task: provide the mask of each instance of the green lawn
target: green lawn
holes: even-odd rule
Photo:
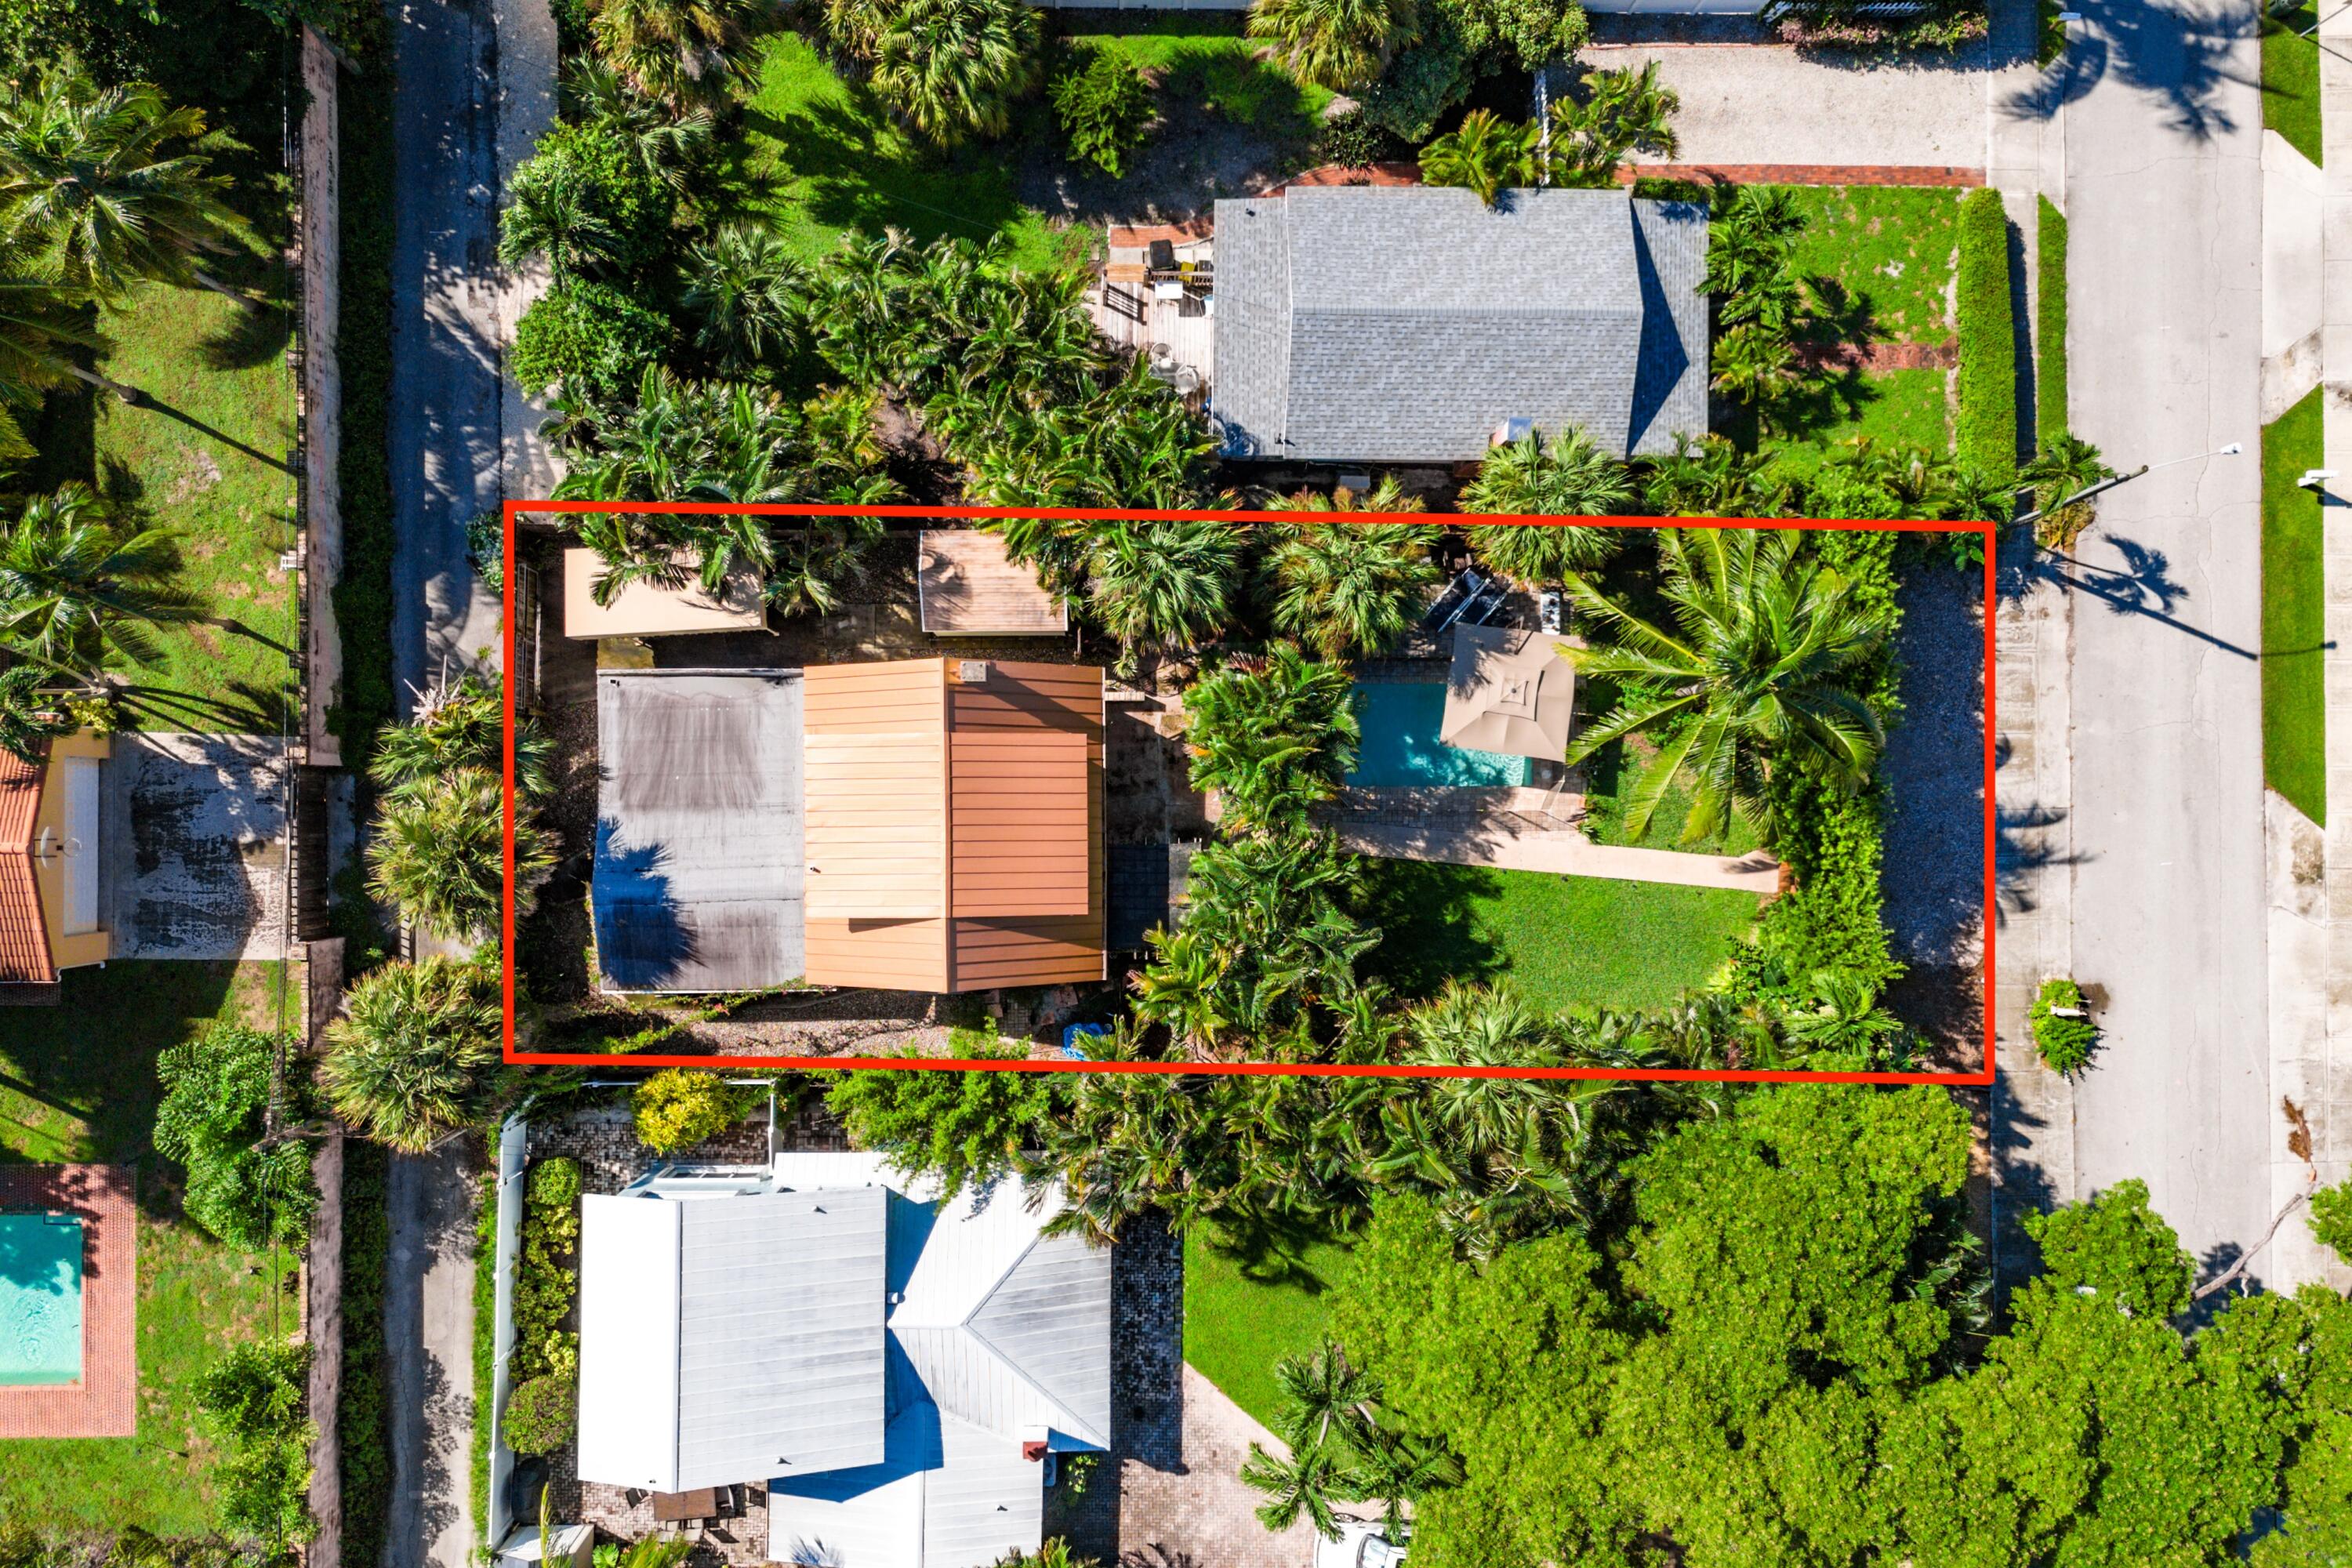
[[[1157,89],[1162,101],[1195,102],[1243,125],[1275,133],[1309,135],[1333,95],[1325,88],[1302,85],[1258,56],[1265,46],[1245,37],[1240,13],[1082,13],[1090,30],[1069,35],[1071,44],[1101,47],[1124,55],[1141,70],[1160,73]]]
[[[1410,999],[1433,994],[1450,978],[1475,981],[1507,980],[1531,1002],[1553,1010],[1585,1005],[1654,1010],[1707,983],[1728,956],[1728,941],[1750,929],[1759,910],[1755,896],[1736,891],[1404,861],[1370,860],[1370,915],[1384,935],[1364,966]]]
[[[1740,855],[1758,847],[1755,831],[1734,814],[1723,826],[1703,838],[1685,841],[1682,836],[1691,801],[1687,792],[1677,784],[1669,784],[1643,833],[1628,833],[1623,815],[1633,795],[1648,773],[1658,749],[1644,736],[1636,736],[1604,748],[1585,764],[1586,779],[1587,828],[1597,843],[1715,855]],[[1614,700],[1599,698],[1605,710]]]
[[[1828,382],[1813,395],[1813,406],[1802,409],[1797,433],[1790,437],[1767,437],[1759,445],[1780,451],[1782,463],[1794,471],[1810,474],[1833,447],[1860,436],[1871,437],[1881,446],[1917,446],[1933,452],[1949,451],[1951,441],[1947,374],[1940,369],[1922,368],[1864,373],[1852,370]]]
[[[2317,492],[2295,485],[2298,475],[2323,463],[2321,388],[2316,388],[2263,432],[2263,723],[2265,773],[2269,784],[2316,824],[2326,822],[2326,792],[2322,509]]]
[[[853,228],[874,237],[895,226],[923,242],[946,235],[979,240],[1002,231],[1011,237],[1019,264],[1042,268],[1085,258],[1093,241],[1085,230],[1051,228],[1040,213],[1017,199],[1003,147],[979,146],[946,157],[926,150],[891,124],[870,93],[844,80],[804,37],[782,30],[763,41],[757,83],[745,102],[739,133],[725,152],[730,209],[764,214],[796,252],[812,258],[828,253]]]
[[[2319,52],[2316,38],[2295,36],[2317,21],[2315,7],[2309,4],[2284,18],[2264,19],[2261,42],[2261,81],[2265,128],[2275,130],[2315,164],[2323,163],[2319,91]]]
[[[196,1536],[210,1531],[216,1448],[197,1426],[190,1384],[227,1343],[270,1330],[294,1326],[293,1258],[282,1259],[283,1290],[274,1288],[269,1260],[230,1251],[178,1216],[176,1173],[152,1152],[152,1124],[157,1097],[154,1061],[160,1051],[221,1018],[271,1023],[278,966],[131,961],[66,973],[58,1007],[10,1009],[0,1015],[0,1160],[44,1162],[89,1160],[140,1163],[139,1430],[131,1439],[0,1440],[0,1510],[61,1531],[111,1531],[133,1523],[165,1536]]]
[[[108,375],[145,394],[162,407],[126,405],[107,395],[94,399],[94,466],[100,486],[177,537],[184,586],[199,596],[205,619],[163,629],[161,668],[136,674],[138,722],[145,728],[276,731],[291,688],[288,656],[297,633],[292,576],[278,567],[281,553],[293,545],[293,479],[285,468],[293,432],[294,386],[284,356],[287,321],[281,311],[247,307],[208,290],[148,286],[103,324],[114,347],[101,366]]]
[[[1350,1255],[1347,1247],[1327,1239],[1297,1237],[1236,1238],[1210,1225],[1189,1233],[1184,1242],[1184,1359],[1249,1414],[1273,1427],[1282,1405],[1273,1367],[1286,1356],[1311,1352],[1326,1332],[1326,1295]]]
[[[1840,325],[1868,323],[1876,341],[1941,343],[1952,335],[1946,303],[1954,268],[1959,192],[1954,190],[1872,186],[1790,187],[1807,225],[1795,242],[1792,259],[1799,272],[1816,280],[1824,308]],[[1860,333],[1840,331],[1840,339],[1859,342]]]

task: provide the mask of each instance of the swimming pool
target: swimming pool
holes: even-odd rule
[[[82,1375],[83,1226],[80,1220],[68,1215],[0,1214],[0,1385],[56,1384],[76,1383]]]
[[[1530,759],[1455,748],[1438,740],[1447,689],[1444,682],[1358,682],[1354,695],[1362,733],[1357,765],[1346,781],[1351,785],[1377,787],[1524,785],[1529,780]]]

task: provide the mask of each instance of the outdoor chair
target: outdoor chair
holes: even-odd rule
[[[1458,620],[1473,600],[1488,585],[1487,580],[1474,569],[1465,569],[1437,598],[1421,622],[1422,630],[1433,637],[1440,636]]]

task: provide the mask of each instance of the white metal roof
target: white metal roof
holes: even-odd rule
[[[769,1493],[770,1560],[807,1568],[984,1568],[1015,1552],[1034,1552],[1043,1541],[1043,1492],[1041,1466],[1021,1457],[1020,1446],[925,1405],[903,1412],[888,1428],[890,1457],[884,1464],[772,1482]]]
[[[583,1479],[672,1491],[806,1470],[878,1462],[883,1457],[885,1371],[883,1319],[888,1194],[877,1188],[753,1194],[686,1202],[652,1194],[589,1195],[583,1204],[580,1472]]]

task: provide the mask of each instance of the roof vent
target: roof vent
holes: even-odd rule
[[[958,661],[958,679],[961,683],[971,685],[985,685],[991,666],[987,660],[964,659]]]

